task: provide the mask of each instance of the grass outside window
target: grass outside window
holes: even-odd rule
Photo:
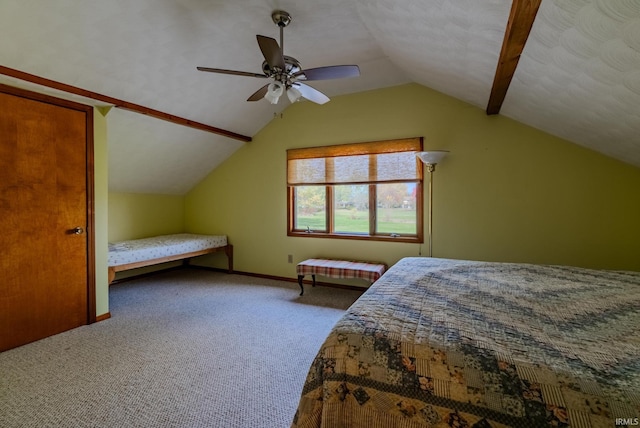
[[[423,242],[422,211],[422,165],[415,154],[423,149],[421,138],[409,139],[288,150],[287,155],[288,235],[295,236],[349,239],[391,240],[406,242]]]

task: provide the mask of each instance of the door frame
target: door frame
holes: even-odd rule
[[[87,223],[86,228],[87,250],[87,303],[86,324],[90,324],[96,322],[96,292],[95,269],[95,235],[94,228],[95,224],[94,177],[94,138],[93,115],[93,106],[59,98],[52,96],[39,93],[24,89],[14,87],[0,83],[0,92],[32,100],[46,103],[61,107],[76,110],[85,113],[86,123],[86,196],[87,205],[86,208]]]

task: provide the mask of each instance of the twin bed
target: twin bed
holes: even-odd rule
[[[117,242],[109,244],[108,259],[108,278],[109,284],[113,281],[117,272],[179,260],[187,262],[193,257],[222,251],[227,255],[229,273],[233,272],[233,246],[229,244],[226,235],[204,235],[183,233]]]
[[[364,293],[336,324],[318,353],[309,370],[292,427],[347,427],[354,428],[427,427],[520,428],[561,427],[596,428],[638,424],[640,416],[640,272],[598,271],[571,267],[479,262],[428,258],[405,258],[398,262]]]

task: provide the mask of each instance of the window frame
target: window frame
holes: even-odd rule
[[[374,155],[384,153],[409,152],[417,152],[422,151],[423,143],[423,137],[405,139],[316,147],[287,150],[287,236],[303,237],[360,240],[414,243],[424,243],[424,195],[423,186],[424,182],[423,163],[416,157],[416,178],[412,179],[391,180],[382,182],[370,181],[347,182],[319,184],[309,184],[325,187],[325,224],[326,231],[295,229],[296,208],[295,189],[306,184],[291,184],[290,179],[290,160],[309,158],[336,157],[357,154],[365,154]],[[416,234],[376,233],[377,224],[376,218],[378,214],[377,199],[377,185],[388,183],[414,183],[416,187]],[[334,189],[335,185],[367,185],[369,201],[369,232],[365,234],[352,232],[335,232],[334,223]]]

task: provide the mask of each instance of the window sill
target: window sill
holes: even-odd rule
[[[302,231],[289,231],[287,235],[294,237],[319,238],[332,239],[363,240],[370,241],[391,242],[414,243],[424,243],[422,237],[418,236],[408,236],[372,235],[363,234],[333,233],[335,234],[315,231],[310,232]]]

